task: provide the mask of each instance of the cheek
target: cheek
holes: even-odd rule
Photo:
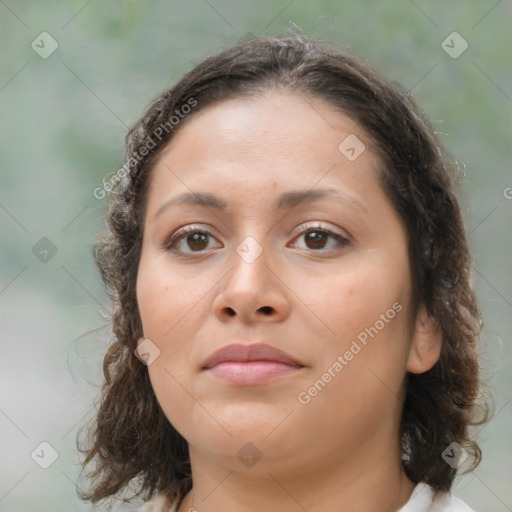
[[[315,298],[317,306],[316,312],[335,334],[331,334],[318,360],[314,374],[302,391],[301,399],[309,404],[299,407],[298,412],[305,418],[322,417],[322,425],[310,425],[311,436],[342,431],[353,432],[355,428],[360,434],[371,436],[374,429],[380,425],[397,417],[401,406],[400,391],[403,384],[410,341],[408,326],[409,290],[407,265],[372,265],[362,262],[360,268],[354,266],[351,271],[329,279],[329,292]]]
[[[327,274],[323,270],[295,284],[296,292],[330,331],[329,338],[335,341],[346,342],[376,323],[381,326],[380,317],[389,311],[388,317],[394,317],[386,325],[386,331],[390,331],[394,324],[399,324],[405,317],[404,312],[409,302],[410,284],[407,259],[401,258],[392,259],[389,254],[375,253],[357,255],[344,261],[343,267]],[[398,314],[392,305],[400,302],[402,311]]]
[[[197,306],[201,299],[208,290],[199,286],[197,280],[188,278],[179,272],[170,272],[165,257],[151,255],[149,251],[142,255],[137,282],[137,300],[145,337],[149,338],[163,348],[169,343],[177,344],[187,324],[187,314]],[[199,311],[197,307],[195,314]]]
[[[375,253],[353,260],[346,268],[350,270],[330,275],[322,293],[316,293],[312,299],[316,306],[311,308],[329,329],[328,342],[322,345],[322,354],[318,356],[319,372],[329,370],[338,360],[338,356],[342,356],[342,371],[334,372],[339,378],[333,379],[333,385],[329,384],[330,391],[323,396],[327,400],[357,408],[361,404],[376,402],[376,406],[386,398],[382,393],[388,393],[392,399],[394,393],[398,393],[402,384],[411,339],[408,318],[410,295],[410,284],[408,260],[397,253],[393,260],[389,254]],[[320,372],[315,378],[322,377]]]
[[[179,274],[166,271],[164,262],[155,257],[151,258],[142,256],[137,283],[137,297],[144,338],[148,339],[157,347],[158,357],[147,367],[155,395],[165,411],[171,411],[177,408],[183,409],[189,402],[178,382],[185,384],[194,359],[191,353],[192,344],[188,341],[194,337],[194,326],[198,323],[190,321],[193,315],[198,313],[196,294],[200,291],[184,287],[183,279]]]
[[[149,376],[156,397],[169,420],[182,435],[187,429],[187,421],[179,421],[189,417],[193,410],[193,403],[185,390],[188,386],[187,382],[191,369],[193,358],[191,352],[192,345],[189,341],[194,337],[194,326],[201,322],[197,320],[200,297],[204,295],[204,290],[193,286],[193,282],[176,272],[169,272],[166,263],[162,258],[152,256],[148,253],[142,255],[137,280],[137,300],[143,328],[143,335],[158,347],[159,355],[148,367]],[[179,414],[172,413],[179,410]]]

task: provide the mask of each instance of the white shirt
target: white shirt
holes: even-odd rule
[[[396,512],[476,512],[464,503],[464,502],[447,492],[440,493],[435,500],[433,499],[434,491],[431,487],[424,483],[419,483],[414,488],[411,496],[406,504]],[[176,512],[178,504],[176,503],[169,509],[165,501],[162,497],[158,497],[136,510],[135,512]]]
[[[476,512],[459,499],[446,492],[441,493],[433,500],[434,491],[431,487],[424,483],[419,483],[414,488],[411,496],[406,504],[396,512]]]

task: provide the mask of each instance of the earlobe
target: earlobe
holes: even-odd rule
[[[442,344],[442,332],[436,321],[428,313],[423,303],[419,305],[415,321],[415,328],[409,354],[407,365],[407,370],[412,373],[423,373],[431,369],[438,360],[440,356]]]

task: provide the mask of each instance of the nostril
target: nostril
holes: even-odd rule
[[[228,307],[227,309],[226,307],[228,315],[230,316],[234,316],[236,314],[234,310],[232,308]]]
[[[260,308],[260,310],[266,314],[271,314],[273,309],[273,308],[268,306],[265,306]]]

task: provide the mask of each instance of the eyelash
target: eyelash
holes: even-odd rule
[[[206,236],[215,238],[208,230],[202,229],[192,225],[193,226],[187,226],[172,235],[164,245],[164,249],[176,253],[182,253],[176,247],[177,244],[191,234],[198,233],[208,235]],[[305,229],[297,230],[298,232],[296,239],[305,234],[312,232],[317,232],[326,234],[337,241],[339,248],[343,248],[349,244],[349,240],[341,235],[318,225],[316,226],[309,226]],[[206,251],[193,251],[190,253],[183,253],[189,255],[194,254],[201,255]],[[322,248],[317,250],[313,249],[307,249],[313,252],[324,252],[327,250]]]

